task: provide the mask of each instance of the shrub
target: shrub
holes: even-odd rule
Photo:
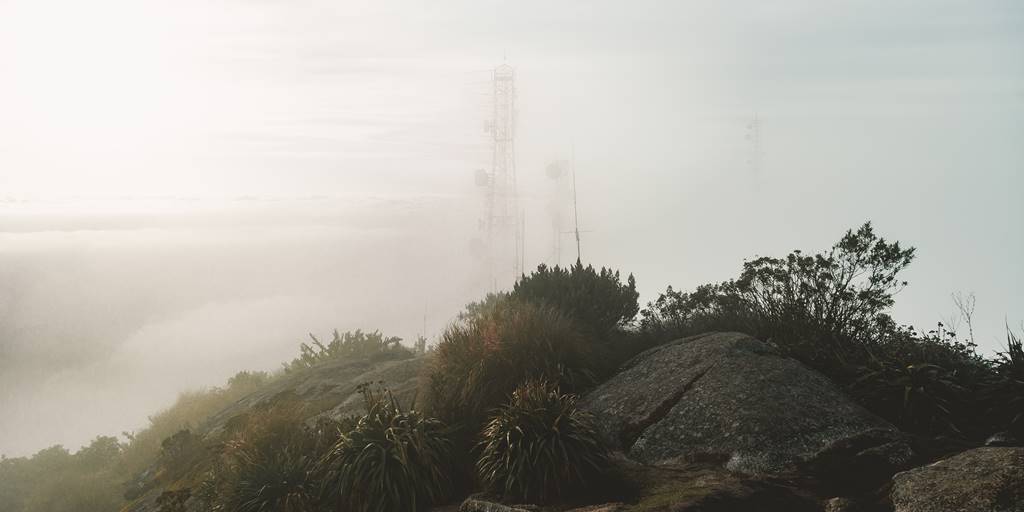
[[[242,450],[234,453],[235,463],[232,486],[222,494],[213,510],[237,512],[258,512],[270,510],[285,512],[305,512],[314,509],[318,494],[318,487],[315,480],[309,477],[314,463],[309,454],[300,453],[292,447],[285,446],[271,453],[253,452]]]
[[[120,509],[123,503],[118,487],[124,476],[118,469],[120,446],[113,437],[100,436],[76,453],[72,454],[59,445],[42,450],[30,457],[7,458],[0,456],[0,508],[6,512],[101,512]]]
[[[702,286],[687,294],[670,288],[642,311],[641,330],[648,337],[664,340],[714,330],[737,330],[776,344],[783,351],[846,387],[865,407],[906,430],[923,435],[948,435],[981,440],[999,425],[1013,424],[1019,392],[1005,371],[995,371],[998,365],[976,354],[974,342],[961,339],[942,325],[924,334],[910,327],[898,325],[890,316],[895,294],[907,284],[898,276],[914,259],[914,250],[877,236],[869,222],[848,232],[828,251],[810,255],[795,251],[783,258],[762,257],[745,262],[739,278],[719,284]]]
[[[271,510],[286,512],[302,512],[316,509],[319,505],[319,487],[315,469],[320,447],[324,444],[321,437],[332,435],[329,430],[307,427],[303,420],[305,416],[303,406],[293,401],[279,401],[256,409],[237,421],[221,445],[219,455],[198,495],[215,511],[238,512],[253,512]]]
[[[403,410],[389,390],[375,390],[364,384],[361,388],[367,410],[350,431],[342,433],[339,439],[327,452],[319,463],[326,495],[338,510],[357,512],[385,510],[422,510],[445,499],[451,490],[451,482],[448,460],[451,448],[447,427],[438,420],[426,417],[416,410]]]
[[[465,322],[477,317],[493,314],[496,309],[503,307],[508,300],[512,297],[507,291],[488,293],[483,300],[472,302],[466,305],[463,311],[459,312],[457,317],[459,321]]]
[[[593,428],[591,416],[577,408],[575,395],[562,394],[553,386],[543,381],[531,381],[516,389],[507,405],[500,407],[482,432],[481,453],[477,466],[480,479],[491,492],[498,493],[509,499],[544,502],[562,497],[597,479],[606,463],[606,451]]]
[[[809,255],[795,250],[784,258],[761,257],[745,262],[739,278],[717,285],[706,285],[689,294],[676,292],[670,288],[644,310],[641,326],[648,332],[668,336],[685,336],[709,328],[741,331],[778,344],[784,351],[818,369],[834,375],[852,364],[862,364],[867,361],[867,347],[889,336],[896,327],[887,312],[894,302],[893,295],[907,284],[897,277],[913,260],[914,248],[902,248],[899,242],[888,242],[876,235],[870,223],[866,223],[856,230],[849,230],[828,252]]]
[[[995,362],[996,373],[986,393],[989,404],[988,415],[995,429],[1008,431],[1019,440],[1024,440],[1024,345],[1020,336],[1007,329],[1007,347],[1005,351],[999,353]]]
[[[908,283],[898,279],[898,275],[914,258],[914,248],[902,249],[899,242],[889,243],[875,234],[870,223],[865,223],[856,231],[850,230],[826,253],[807,256],[796,250],[783,259],[763,257],[744,263],[743,271],[735,283],[736,291],[768,330],[785,334],[803,328],[810,328],[813,333],[841,340],[861,341],[873,338],[882,314],[894,304],[893,295]]]
[[[206,448],[201,437],[194,434],[188,429],[184,429],[161,441],[161,451],[158,460],[159,465],[170,478],[177,478],[191,469],[199,458],[204,455]]]
[[[876,368],[865,369],[861,377],[855,381],[851,387],[853,393],[866,403],[869,409],[890,421],[906,432],[929,435],[940,434],[959,434],[960,430],[956,424],[958,407],[967,391],[957,383],[954,374],[937,365],[924,363],[900,365],[889,362],[879,362]]]
[[[567,390],[576,390],[593,382],[590,370],[593,366],[591,344],[572,321],[552,308],[509,300],[504,300],[449,327],[436,347],[428,376],[428,397],[432,413],[452,425],[460,424],[475,435],[485,421],[487,412],[505,402],[518,385],[532,379],[542,378],[557,383]]]
[[[647,306],[641,313],[640,330],[647,335],[665,340],[695,335],[712,331],[730,331],[753,332],[757,330],[757,318],[728,284],[698,286],[693,292],[676,291],[671,286],[653,302],[649,302]]]
[[[162,441],[182,430],[196,428],[211,415],[221,410],[228,405],[249,394],[273,378],[265,372],[253,372],[243,371],[230,378],[226,387],[218,387],[182,392],[172,406],[149,417],[149,425],[143,430],[133,433],[124,433],[129,440],[124,448],[122,468],[126,474],[135,475],[145,470],[160,453]]]
[[[848,388],[857,400],[868,409],[907,431],[924,435],[953,435],[966,438],[983,438],[992,433],[990,423],[985,419],[987,407],[985,392],[993,383],[993,368],[991,363],[976,353],[972,343],[957,338],[956,333],[947,330],[940,322],[936,329],[922,334],[909,327],[897,327],[890,330],[887,336],[870,344],[867,348],[867,361],[858,364],[856,375],[848,384]]]
[[[635,279],[631,274],[624,285],[621,281],[619,272],[604,268],[599,271],[590,266],[585,267],[578,261],[569,268],[551,267],[541,264],[535,272],[521,278],[515,285],[511,295],[513,299],[549,306],[559,310],[578,321],[583,328],[599,336],[631,323],[639,310]]]
[[[378,331],[370,332],[365,332],[358,330],[341,333],[335,330],[331,341],[325,345],[314,334],[309,334],[312,341],[312,345],[303,342],[300,346],[300,356],[283,365],[286,372],[307,369],[324,361],[343,358],[380,360],[409,358],[413,356],[413,352],[401,345],[401,338],[395,337],[386,337]]]

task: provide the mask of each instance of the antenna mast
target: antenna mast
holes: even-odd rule
[[[485,131],[490,134],[492,160],[490,169],[478,171],[477,183],[486,187],[486,212],[483,226],[486,231],[486,247],[491,286],[497,288],[500,275],[510,270],[513,280],[522,274],[525,261],[525,248],[524,239],[525,217],[519,210],[515,155],[515,126],[516,122],[515,93],[515,69],[504,63],[492,71],[492,114],[485,124]]]
[[[750,144],[750,151],[748,159],[748,164],[752,172],[756,177],[760,174],[762,163],[761,124],[759,116],[756,112],[753,120],[748,123],[746,137]]]
[[[577,262],[581,262],[581,248],[579,223],[577,195],[576,178],[576,168],[575,149],[573,144],[571,152],[571,163],[572,183],[573,199],[574,221],[574,230],[577,249]]]

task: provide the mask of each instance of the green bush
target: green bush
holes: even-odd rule
[[[312,341],[312,345],[303,342],[300,346],[300,356],[283,365],[285,371],[289,372],[310,368],[322,362],[337,359],[362,359],[379,360],[412,358],[414,354],[411,350],[401,345],[401,338],[395,337],[386,337],[378,331],[366,332],[361,330],[349,331],[341,333],[334,329],[332,340],[325,345],[314,334],[309,334]]]
[[[302,405],[294,401],[283,400],[257,408],[233,423],[220,447],[217,457],[197,495],[214,511],[237,512],[254,512],[270,510],[285,512],[302,512],[318,509],[320,497],[316,464],[321,449],[335,433],[319,424],[316,428],[307,427],[303,420],[307,416]]]
[[[285,512],[306,512],[315,509],[319,494],[317,482],[310,477],[314,462],[309,455],[296,451],[293,447],[284,446],[272,453],[240,451],[235,453],[235,463],[232,487],[228,489],[220,496],[212,510],[217,511],[246,512],[260,512],[270,510]]]
[[[165,479],[173,480],[189,472],[198,460],[206,454],[207,447],[200,436],[194,434],[188,429],[183,429],[162,441],[160,454],[157,461]]]
[[[1007,347],[1005,351],[999,353],[995,362],[996,373],[986,391],[986,396],[988,403],[988,416],[995,429],[1007,431],[1020,440],[1024,440],[1024,345],[1020,336],[1007,329]]]
[[[511,295],[513,299],[553,307],[578,321],[581,327],[601,337],[614,329],[623,327],[631,323],[639,309],[635,279],[631,274],[624,285],[621,281],[619,272],[604,268],[599,271],[590,266],[585,267],[579,261],[569,268],[551,267],[541,264],[535,272],[521,278],[515,285]]]
[[[739,278],[716,285],[701,286],[694,293],[682,293],[669,289],[643,311],[641,326],[648,333],[666,338],[696,334],[707,329],[740,331],[777,344],[790,355],[826,373],[840,375],[868,362],[868,349],[891,335],[898,328],[887,312],[894,302],[894,294],[907,284],[898,277],[913,259],[915,250],[877,236],[869,222],[855,230],[850,230],[827,252],[809,255],[797,250],[783,258],[761,257],[745,262]]]
[[[242,371],[229,379],[227,386],[188,391],[181,393],[173,405],[149,417],[149,426],[138,432],[123,434],[128,438],[122,458],[122,469],[128,475],[134,476],[146,470],[160,454],[162,441],[182,430],[196,428],[211,415],[221,410],[228,405],[249,394],[274,378],[265,372],[256,372]]]
[[[598,480],[606,464],[607,452],[599,440],[589,415],[577,407],[575,395],[560,393],[557,388],[543,381],[531,381],[516,389],[507,405],[501,407],[491,419],[482,432],[481,453],[477,466],[479,477],[491,492],[498,493],[508,499],[517,499],[532,502],[545,502],[562,497]]]
[[[900,365],[889,362],[879,362],[877,367],[864,370],[862,376],[851,385],[852,392],[873,411],[907,432],[922,434],[960,434],[957,423],[959,407],[967,394],[966,390],[958,384],[955,375],[938,365],[924,363]]]
[[[733,289],[731,283],[700,285],[692,292],[683,292],[675,290],[671,286],[653,302],[649,302],[646,308],[641,312],[640,329],[647,336],[663,340],[673,339],[695,335],[713,331],[736,331],[752,333],[757,331],[758,321],[756,316],[744,303],[741,298]]]
[[[642,311],[641,332],[650,339],[667,340],[713,330],[744,332],[775,344],[783,351],[846,387],[865,407],[907,431],[928,436],[947,435],[982,440],[1000,425],[1013,423],[1015,403],[1013,379],[975,352],[975,346],[939,324],[937,329],[921,334],[911,327],[898,325],[890,315],[896,293],[906,285],[899,275],[914,259],[914,250],[877,236],[869,222],[855,230],[849,230],[829,251],[810,255],[797,250],[782,258],[761,257],[744,263],[740,277],[720,284],[702,286],[687,294],[670,288]]]
[[[967,438],[983,438],[992,433],[991,424],[985,417],[987,408],[986,391],[993,383],[993,368],[991,363],[976,353],[972,343],[958,339],[955,333],[947,330],[940,322],[936,329],[922,334],[909,327],[897,327],[890,330],[888,335],[866,346],[867,361],[857,361],[856,376],[847,383],[848,389],[862,405],[906,431],[927,436],[943,435]],[[841,380],[834,373],[832,379]]]
[[[352,430],[341,434],[340,439],[329,449],[319,465],[327,498],[337,509],[352,512],[364,512],[389,510],[418,511],[443,501],[451,493],[452,484],[449,460],[452,448],[447,429],[443,423],[414,410],[403,410],[389,391],[372,389],[364,384],[362,389],[367,411],[356,423]]]
[[[30,457],[6,458],[0,456],[0,508],[6,512],[103,512],[120,509],[124,502],[119,487],[124,477],[118,465],[122,447],[114,437],[100,436],[74,454],[59,445],[42,450]]]
[[[505,402],[518,385],[532,379],[542,378],[557,383],[567,390],[577,390],[592,383],[593,356],[589,339],[580,333],[576,324],[552,308],[505,299],[453,325],[443,334],[435,350],[428,372],[428,397],[431,413],[452,425],[461,425],[473,435],[481,428],[489,411]]]

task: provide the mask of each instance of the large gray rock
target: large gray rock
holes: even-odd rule
[[[459,507],[458,512],[536,512],[539,508],[534,505],[507,505],[493,501],[488,500],[478,495],[475,495],[465,499]]]
[[[917,468],[897,474],[893,479],[891,496],[895,512],[1024,512],[1024,447],[983,447],[966,451],[930,465]]]
[[[415,397],[418,380],[425,358],[409,358],[411,359],[373,361],[362,359],[352,360],[340,359],[327,361],[308,369],[285,374],[208,418],[198,430],[200,434],[208,436],[219,434],[232,418],[248,412],[257,405],[270,402],[281,397],[299,400],[309,406],[310,418],[321,415],[339,418],[364,412],[363,396],[358,391],[359,385],[365,383],[382,383],[392,391],[402,404],[408,406]]]
[[[894,468],[884,478],[901,468],[912,455],[896,428],[849,400],[827,378],[778,353],[772,346],[740,333],[711,333],[675,341],[649,350],[635,357],[615,376],[582,399],[582,405],[595,415],[604,436],[631,458],[644,463],[661,465],[697,461],[722,463],[730,471],[752,475],[777,473],[806,463],[853,467],[839,460],[867,457],[872,463]]]

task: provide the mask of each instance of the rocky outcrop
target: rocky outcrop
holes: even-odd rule
[[[215,439],[232,421],[243,417],[257,407],[283,399],[300,401],[309,415],[304,420],[312,422],[319,416],[343,417],[363,412],[363,399],[357,388],[362,383],[384,383],[404,405],[409,405],[415,397],[420,372],[425,359],[420,357],[400,360],[331,360],[305,370],[293,372],[280,376],[256,391],[213,415],[195,429],[195,434],[200,438]],[[126,495],[131,501],[123,510],[127,512],[155,512],[161,510],[203,511],[202,503],[182,492],[199,485],[202,475],[190,474],[176,480],[170,480],[154,466],[130,482]],[[176,508],[168,508],[173,498]],[[197,465],[196,472],[205,466]]]
[[[654,466],[644,465],[615,456],[611,460],[614,470],[630,492],[626,492],[626,504],[622,510],[642,512],[756,512],[776,511],[797,512],[822,512],[821,499],[799,488],[798,482],[768,477],[753,477],[732,473],[719,466],[703,464],[692,464],[665,466]]]
[[[900,473],[893,478],[891,497],[895,512],[1024,512],[1024,447],[982,447],[966,451],[932,464]]]
[[[506,505],[494,501],[490,501],[480,496],[471,496],[463,501],[459,507],[457,512],[536,512],[539,508],[534,505]]]
[[[912,454],[896,428],[852,402],[825,377],[780,353],[770,345],[739,333],[712,333],[678,340],[649,350],[635,357],[616,375],[585,397],[581,404],[595,415],[604,436],[632,459],[649,464],[668,465],[684,462],[712,462],[724,465],[730,471],[751,475],[773,474],[806,465],[844,466],[848,460],[863,456],[873,464],[892,466],[886,478],[907,463]]]
[[[312,416],[327,415],[338,418],[363,412],[362,396],[356,391],[359,384],[383,382],[403,404],[408,404],[414,398],[418,383],[418,377],[424,358],[411,359],[374,361],[364,359],[351,361],[343,359],[328,361],[309,369],[285,374],[209,418],[202,426],[201,435],[217,434],[233,417],[249,412],[254,406],[274,400],[278,397],[286,396],[297,399],[308,405]]]

